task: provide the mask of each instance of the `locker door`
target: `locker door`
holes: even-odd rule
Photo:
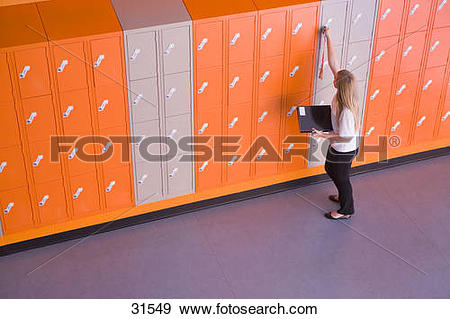
[[[363,42],[350,43],[348,50],[348,55],[346,63],[346,68],[353,73],[358,80],[362,80],[366,81],[368,77],[368,70],[370,63],[370,41],[361,41]]]
[[[366,119],[362,137],[364,138],[364,145],[379,145],[379,136],[384,136],[386,133],[386,128],[387,118],[385,113],[377,113],[375,109],[373,110],[369,110],[366,116]]]
[[[407,22],[406,33],[421,31],[425,31],[427,28],[431,5],[432,5],[432,1],[426,0],[411,0],[409,6],[407,17]]]
[[[279,56],[281,57],[268,58],[261,60],[260,67],[260,71],[257,78],[259,86],[259,91],[258,98],[262,99],[280,96],[282,95],[283,71],[283,56]]]
[[[94,153],[98,155],[103,154],[110,152],[111,156],[105,156],[102,161],[101,157],[100,159],[103,163],[105,170],[107,166],[108,168],[120,166],[124,164],[129,163],[131,159],[127,159],[126,157],[123,157],[123,155],[127,155],[127,157],[130,157],[130,153],[126,153],[127,149],[123,149],[123,145],[119,143],[114,143],[111,141],[104,143],[94,143]],[[127,129],[123,126],[109,128],[104,130],[104,136],[108,138],[115,136],[123,137],[127,135]],[[125,152],[125,154],[122,153]]]
[[[184,26],[176,28],[168,29],[163,29],[162,34],[162,42],[164,73],[169,74],[190,71],[190,50],[190,30],[189,26]]]
[[[412,119],[412,114],[411,110],[402,108],[398,108],[394,110],[390,127],[388,129],[388,134],[391,138],[391,136],[396,136],[400,138],[400,147],[408,146],[409,142],[409,135],[411,127]]]
[[[257,109],[256,128],[257,136],[264,135],[270,135],[279,132],[280,126],[280,117],[282,109],[282,104],[281,99],[277,98],[276,99],[264,100],[260,101]]]
[[[259,37],[260,45],[260,56],[261,58],[283,55],[284,51],[285,39],[286,11],[273,13],[261,14],[260,19],[260,33]]]
[[[58,223],[63,222],[69,219],[67,212],[65,193],[63,184],[62,180],[57,180],[52,182],[41,184],[37,184],[36,187],[37,205],[42,226],[43,225],[52,225]]]
[[[94,149],[94,144],[87,144],[81,150],[74,146],[70,149],[68,153],[64,155],[67,159],[69,171],[70,176],[75,176],[80,175],[86,173],[95,171],[96,167],[95,160],[89,161],[85,161],[83,157],[80,158],[80,153],[83,152],[88,155],[95,154]]]
[[[342,2],[340,3],[333,3],[329,4],[327,3],[323,3],[322,20],[322,25],[326,25],[330,27],[330,35],[333,40],[334,44],[337,46],[343,45],[344,41],[344,37],[346,33],[346,27],[345,23],[347,14],[351,10],[348,6],[348,2]]]
[[[5,234],[8,234],[30,229],[33,227],[32,209],[30,203],[28,188],[21,188],[0,193],[0,198],[2,222]]]
[[[373,76],[375,77],[387,75],[392,75],[394,71],[396,60],[397,51],[399,43],[399,38],[395,36],[396,37],[389,37],[376,40],[375,49],[374,48]]]
[[[129,106],[131,111],[133,123],[138,123],[158,119],[159,117],[158,89],[157,78],[151,78],[142,80],[131,81],[130,86],[130,101]]]
[[[389,109],[389,104],[391,95],[392,81],[392,76],[383,76],[381,77],[374,77],[372,81],[369,85],[367,100],[366,109],[366,117],[369,121],[369,117],[374,117],[382,119],[386,122]]]
[[[228,40],[229,48],[229,64],[233,63],[244,62],[252,61],[254,57],[255,39],[255,24],[256,20],[254,16],[249,17],[241,18],[231,18],[229,21],[229,36]]]
[[[395,100],[394,101],[394,108],[407,110],[412,113],[414,106],[414,102],[417,90],[418,80],[418,72],[410,72],[408,73],[401,73],[399,76],[396,88],[394,95]]]
[[[450,26],[450,22],[449,18],[450,14],[450,3],[446,0],[438,0],[438,6],[436,9],[436,15],[434,23],[434,28],[446,27]]]
[[[60,99],[61,105],[60,110],[61,114],[59,115],[62,119],[64,134],[67,135],[88,135],[92,134],[91,110],[89,98],[87,90],[82,90],[80,91],[74,91],[62,93],[60,95]]]
[[[73,203],[74,215],[75,218],[78,218],[87,216],[92,215],[100,211],[100,205],[98,189],[98,183],[96,174],[86,174],[70,178],[71,192],[69,195]]]
[[[254,81],[253,63],[243,63],[241,64],[233,64],[229,66],[228,87],[229,104],[233,105],[241,103],[249,102],[252,100],[253,92],[253,79]]]
[[[8,67],[7,57],[6,53],[0,53],[0,104],[7,103],[13,103],[13,98],[11,82],[10,76],[9,65]]]
[[[433,30],[429,49],[429,53],[427,66],[428,68],[432,67],[443,66],[447,64],[447,58],[450,47],[450,42],[448,34],[449,34],[450,28],[443,29],[437,29]]]
[[[222,96],[223,92],[222,85],[222,69],[202,69],[197,71],[197,80],[196,87],[194,92],[197,96],[197,108],[201,110],[212,107],[222,105]]]
[[[331,104],[331,102],[333,98],[337,91],[333,84],[333,82],[331,82],[327,87],[321,88],[313,95],[312,96],[314,102],[313,103],[318,105],[322,105]]]
[[[178,145],[181,138],[190,137],[192,138],[192,129],[191,114],[186,114],[178,116],[171,117],[166,119],[166,132],[165,136],[172,138]],[[178,153],[183,152],[179,148]]]
[[[448,137],[450,137],[450,86],[448,81],[447,86],[447,90],[445,102],[442,112],[440,115],[439,128],[439,137],[443,138]]]
[[[400,72],[407,72],[416,71],[420,69],[421,64],[422,56],[424,52],[425,38],[426,35],[425,32],[420,32],[409,35],[407,35],[403,43]]]
[[[119,167],[113,168],[104,168],[104,188],[103,190],[106,197],[106,202],[107,210],[110,211],[121,208],[130,207],[132,206],[133,200],[132,198],[133,194],[131,190],[131,186],[130,169],[129,165],[124,165]]]
[[[316,42],[316,38],[318,31],[318,7],[312,7],[308,8],[302,8],[293,10],[292,15],[292,20],[290,26],[291,36],[291,52],[302,51],[310,51],[315,49]]]
[[[124,94],[122,86],[118,85],[112,85],[108,86],[97,87],[95,91],[95,110],[98,121],[101,135],[105,129],[109,127],[121,126],[125,126],[128,120],[126,114],[126,107]]]
[[[34,179],[35,183],[44,183],[50,181],[62,179],[61,166],[59,160],[56,162],[51,161],[51,156],[50,141],[44,141],[42,142],[37,142],[30,145],[30,157]]]
[[[164,84],[165,116],[171,116],[190,113],[191,111],[191,88],[190,73],[186,72],[187,73],[182,73],[167,75],[164,78]]]
[[[196,116],[196,129],[195,134],[199,136],[210,136],[221,135],[222,131],[221,126],[222,128],[222,110],[219,108],[214,108],[210,109],[206,109],[199,112]]]
[[[353,5],[351,25],[350,36],[350,42],[365,41],[370,41],[372,38],[372,34],[374,26],[374,16],[376,12],[376,6],[377,0],[367,0],[361,1],[355,0],[357,1],[353,1]]]
[[[314,69],[314,60],[313,51],[307,52],[300,52],[291,54],[290,65],[288,72],[288,94],[296,94],[303,91],[308,91],[312,89]]]
[[[312,103],[311,98],[312,100],[312,95],[308,92],[304,92],[294,95],[288,96],[287,103],[286,107],[282,115],[283,115],[285,122],[285,132],[288,134],[298,134],[299,130],[299,124],[298,120],[297,107],[303,105],[311,105]],[[331,103],[331,98],[330,101]]]
[[[445,74],[445,67],[426,69],[424,79],[419,90],[421,90],[421,97],[420,99],[418,115],[416,119],[416,125],[414,137],[414,142],[418,144],[424,142],[431,140],[433,136],[436,116],[439,109],[439,103],[442,91],[444,81],[441,75]]]
[[[15,145],[19,145],[20,141],[19,131],[18,127],[16,114],[13,102],[2,105],[0,105],[0,126],[2,131],[1,134],[2,136],[0,140],[0,148],[13,146]]]
[[[122,45],[119,37],[112,37],[98,40],[93,40],[90,42],[91,48],[92,60],[94,71],[94,75],[95,85],[97,86],[123,83],[121,50]]]
[[[282,159],[285,155],[281,170],[285,172],[301,170],[306,168],[307,164],[308,152],[307,153],[308,146],[307,144],[295,143],[283,143],[289,135],[295,135],[293,134],[286,134],[285,138],[283,138],[282,143],[282,148],[280,151],[280,156]],[[293,154],[292,153],[294,149],[302,150],[302,155],[291,155],[290,160],[288,160],[289,153]],[[308,136],[305,133],[304,136]]]
[[[249,137],[244,136],[237,144],[232,144],[240,146],[237,151],[228,155],[232,155],[231,159],[225,164],[226,174],[226,184],[232,184],[247,181],[250,179],[250,162],[243,161],[243,157],[249,149],[251,144]]]
[[[16,68],[21,98],[24,98],[51,94],[50,86],[50,82],[48,70],[47,55],[45,47],[16,51],[15,56]]]
[[[151,137],[159,136],[163,133],[160,131],[160,125],[158,120],[152,121],[147,122],[139,123],[134,126],[134,136]],[[152,155],[161,155],[162,153],[160,139],[158,139],[158,143],[154,143],[150,145],[147,145],[147,150],[142,150],[142,152],[146,152]],[[141,144],[137,143],[132,145],[133,153],[133,159],[137,162],[141,161],[145,161],[145,160],[141,153],[140,149],[140,145]]]
[[[29,141],[34,142],[44,140],[49,141],[51,136],[56,134],[56,126],[55,122],[52,98],[51,96],[44,96],[22,100],[22,105],[26,122],[22,124],[25,127]]]
[[[194,191],[193,186],[193,168],[192,163],[188,162],[184,162],[180,161],[180,157],[178,157],[168,162],[167,167],[167,171],[168,175],[166,176],[168,188],[167,198],[171,198],[175,197],[189,194]]]
[[[85,56],[82,42],[78,43],[74,43],[66,44],[62,47],[56,46],[52,47],[54,58],[54,65],[56,69],[54,71],[56,75],[58,87],[60,92],[87,88],[87,80]]]
[[[156,41],[156,32],[142,32],[144,33],[128,34],[126,35],[127,43],[127,57],[129,80],[137,80],[157,76],[157,64]]]
[[[162,176],[161,163],[157,162],[140,162],[136,164],[135,176],[136,182],[137,205],[140,205],[158,201],[163,199],[162,194]]]
[[[378,38],[399,35],[403,12],[404,4],[405,1],[389,0],[380,0],[380,7],[378,19]]]
[[[196,23],[194,27],[196,36],[194,51],[197,57],[196,64],[196,69],[215,67],[222,67],[222,55],[223,49],[222,42],[222,35],[223,21],[213,21],[215,22],[201,23]]]
[[[5,190],[27,185],[24,162],[22,152],[19,147],[12,147],[10,148],[4,148],[0,149],[0,190]]]
[[[271,153],[269,155],[270,150],[266,150],[263,146],[260,150],[258,150],[256,158],[255,157],[256,176],[260,177],[261,176],[265,176],[277,174],[278,166],[279,163],[276,161],[268,160],[266,156],[271,156],[275,155]],[[279,142],[279,132],[274,134],[267,135],[265,134],[263,135],[272,146],[274,150],[278,153],[280,143]]]

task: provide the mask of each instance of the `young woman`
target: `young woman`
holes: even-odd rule
[[[330,140],[330,146],[326,157],[325,170],[334,183],[338,191],[338,195],[330,195],[329,200],[340,203],[341,209],[325,214],[325,217],[329,219],[349,219],[354,213],[354,209],[353,192],[349,174],[352,162],[358,151],[358,142],[357,138],[359,130],[360,114],[357,91],[356,80],[353,74],[346,70],[337,71],[338,65],[335,50],[329,34],[329,29],[324,27],[323,32],[327,41],[328,60],[330,68],[334,76],[334,85],[337,90],[336,94],[333,98],[331,105],[331,116],[333,132],[325,132],[314,130],[313,136],[328,139]]]

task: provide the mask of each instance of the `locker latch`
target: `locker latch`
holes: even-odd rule
[[[7,208],[2,211],[6,214],[9,213],[14,206],[15,204],[14,202],[10,202],[7,207]]]
[[[1,174],[7,165],[7,162],[5,161],[1,163],[0,166],[0,172]]]
[[[23,79],[30,70],[31,69],[29,65],[28,65],[24,67],[22,71],[19,75],[19,78]]]
[[[26,121],[26,125],[27,123],[28,125],[32,123],[37,116],[37,113],[36,112],[32,112],[29,117]]]
[[[41,207],[45,205],[49,198],[49,195],[47,195],[43,196],[43,197],[39,203],[39,207],[40,205]]]
[[[58,74],[59,73],[63,72],[65,68],[68,64],[68,60],[63,60],[57,70]]]
[[[240,37],[241,36],[240,33],[236,33],[233,38],[230,42],[231,47],[232,46],[235,45],[237,41]]]

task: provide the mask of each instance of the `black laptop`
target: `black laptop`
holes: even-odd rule
[[[298,106],[297,111],[299,123],[300,133],[312,133],[312,128],[325,132],[329,132],[333,130],[331,119],[331,105],[319,105],[315,106]]]

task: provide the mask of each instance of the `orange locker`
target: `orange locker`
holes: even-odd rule
[[[258,75],[258,98],[263,99],[281,96],[283,87],[283,63],[284,61],[283,56],[278,56],[276,57],[266,58],[261,60],[260,65],[260,71]]]
[[[446,96],[444,102],[444,106],[440,115],[439,120],[439,137],[443,138],[448,137],[450,137],[450,86],[447,82],[447,89]]]
[[[282,109],[282,100],[279,98],[274,98],[276,99],[262,100],[258,103],[257,114],[255,121],[256,123],[256,136],[265,135],[269,135],[278,133],[280,129],[280,117]]]
[[[310,7],[306,8],[298,8],[292,10],[292,18],[290,22],[291,52],[302,51],[310,51],[315,49],[316,43],[316,35],[318,32],[318,22],[317,20],[319,8],[317,7]]]
[[[123,83],[123,77],[122,68],[118,67],[118,61],[122,62],[122,57],[118,49],[122,45],[120,36],[95,40],[90,41],[91,49],[91,60],[94,71],[94,82],[97,87],[104,85],[119,84]]]
[[[87,216],[95,214],[100,210],[99,193],[98,189],[99,185],[96,174],[89,173],[70,178],[70,192],[69,197],[72,201],[74,216],[76,218]]]
[[[379,137],[386,135],[386,123],[387,121],[386,114],[380,113],[381,114],[376,113],[376,110],[369,110],[366,117],[365,126],[362,137],[364,138],[364,145],[379,145]]]
[[[226,171],[226,182],[229,184],[237,183],[246,181],[250,179],[250,161],[243,161],[244,156],[248,151],[250,147],[250,137],[243,136],[241,140],[237,143],[232,143],[232,145],[240,146],[236,152],[228,153],[226,151],[224,155],[231,155],[229,160],[225,163]]]
[[[38,202],[37,204],[39,213],[40,221],[42,225],[49,225],[65,221],[69,219],[68,210],[67,212],[65,193],[64,186],[62,180],[58,180],[50,182],[36,185],[36,194]]]
[[[197,58],[197,68],[199,69],[203,68],[220,67],[222,66],[223,52],[223,21],[212,21],[205,23],[196,23],[194,28],[197,42],[194,43],[194,51]]]
[[[406,147],[409,143],[409,135],[411,128],[412,118],[412,114],[411,109],[400,108],[396,108],[393,113],[392,120],[388,129],[388,134],[390,137],[395,136],[400,139],[400,143],[399,147]]]
[[[49,141],[51,136],[56,135],[56,127],[54,115],[53,101],[51,96],[41,96],[43,97],[38,97],[22,100],[22,105],[25,121],[23,124],[26,130],[29,142],[44,141]]]
[[[427,29],[431,6],[433,1],[427,0],[413,0],[409,2],[409,7],[407,16],[407,20],[406,33],[411,33],[420,31],[424,31]]]
[[[312,90],[314,70],[314,55],[313,51],[304,51],[300,52],[292,53],[290,59],[288,81],[288,94],[295,94],[306,91],[310,91]]]
[[[391,95],[392,83],[392,75],[387,75],[389,76],[373,77],[369,87],[366,108],[366,117],[372,115],[377,116],[384,117],[386,122],[389,109],[389,104]]]
[[[411,34],[407,34],[403,42],[401,61],[400,68],[400,72],[406,72],[417,71],[421,68],[422,57],[424,52],[425,40],[426,32],[418,32]]]
[[[285,130],[286,134],[299,134],[299,125],[297,113],[297,106],[304,105],[312,105],[312,96],[309,91],[307,92],[302,92],[295,95],[291,95],[287,97],[287,103],[285,108],[283,112],[283,116],[285,120]]]
[[[1,213],[1,217],[4,233],[7,234],[13,233],[29,229],[33,227],[33,219],[32,210],[29,197],[28,189],[26,187],[2,192],[0,194]]]
[[[85,54],[82,42],[77,42],[75,43],[66,43],[62,46],[58,46],[56,45],[52,47],[54,64],[56,68],[56,75],[58,86],[60,92],[83,89],[87,88],[87,78],[86,67],[90,67],[85,60]]]
[[[75,176],[80,175],[84,173],[91,172],[95,171],[96,167],[95,160],[93,160],[86,158],[82,155],[91,155],[95,154],[94,151],[94,144],[88,144],[83,147],[81,146],[75,145],[70,148],[69,152],[64,155],[67,159],[67,164],[69,171],[69,176]]]
[[[223,86],[222,69],[198,69],[196,72],[196,86],[194,94],[196,94],[196,100],[197,108],[200,110],[211,107],[221,105],[223,101],[222,98],[223,91],[222,86]]]
[[[255,38],[256,16],[248,16],[250,17],[231,18],[229,21],[228,41],[229,43],[229,64],[234,63],[252,61],[254,56],[255,46]]]
[[[2,137],[0,141],[0,148],[13,146],[20,144],[20,140],[19,131],[16,114],[13,102],[7,102],[4,105],[0,104],[0,127],[2,127]]]
[[[441,29],[433,29],[430,44],[428,50],[428,59],[427,66],[428,68],[433,67],[442,66],[446,65],[448,53],[450,48],[450,40],[449,36],[450,28],[445,28]]]
[[[304,169],[307,167],[308,153],[308,144],[297,143],[293,143],[285,142],[287,137],[291,134],[287,134],[282,141],[282,147],[280,151],[280,156],[283,161],[281,171],[289,172],[290,171],[296,171],[300,169]],[[304,134],[305,140],[309,135]],[[301,153],[301,155],[293,154],[299,152]]]
[[[412,113],[414,109],[414,103],[416,95],[418,83],[418,79],[419,75],[418,72],[411,72],[407,73],[400,73],[395,90],[394,97],[394,109],[401,109]]]
[[[126,126],[128,121],[126,110],[124,106],[125,97],[122,85],[114,84],[113,85],[97,87],[95,91],[95,105],[94,109],[98,122],[100,134],[104,134],[105,130],[109,127]]]
[[[51,160],[51,144],[48,140],[31,144],[29,148],[30,150],[30,159],[35,183],[44,183],[44,182],[62,179],[61,162],[60,164],[59,158],[57,162]]]
[[[259,36],[260,46],[260,56],[264,58],[283,55],[284,54],[285,44],[287,12],[285,10],[280,12],[276,12],[262,13],[260,16],[260,32]]]
[[[112,169],[106,169],[104,173],[103,190],[106,195],[106,205],[109,210],[112,210],[131,206],[133,201],[133,195],[131,183],[130,173],[130,169],[128,165],[123,165]]]
[[[377,20],[378,30],[377,37],[379,38],[391,36],[395,36],[400,34],[400,30],[402,19],[403,12],[405,1],[393,0],[380,0],[379,8],[378,21]]]
[[[111,137],[122,137],[127,136],[127,131],[126,127],[120,126],[121,127],[116,127],[105,129],[101,140],[97,140],[94,146],[94,152],[98,157],[99,161],[103,164],[105,170],[109,169],[126,164],[130,165],[131,161],[131,155],[130,150],[127,150],[122,144],[111,141]]]
[[[435,18],[434,25],[435,28],[446,27],[450,26],[450,22],[449,18],[450,14],[450,3],[446,0],[438,0],[438,4],[436,10],[436,14]]]
[[[92,130],[91,113],[89,96],[87,90],[79,90],[75,91],[65,92],[60,94],[60,115],[63,125],[64,134],[68,136],[74,135],[77,136],[92,135]]]
[[[7,61],[7,57],[5,53],[0,53],[0,106],[5,103],[13,103],[13,98],[11,82],[9,68]]]
[[[399,38],[400,37],[396,36],[391,37],[376,39],[373,53],[374,55],[372,67],[372,71],[373,77],[388,75],[392,75],[396,61],[397,52],[399,44]]]
[[[233,105],[241,103],[251,102],[253,95],[254,73],[253,71],[254,67],[253,62],[251,63],[233,64],[229,66],[229,70],[228,99],[230,105]]]
[[[278,132],[274,134],[264,134],[257,136],[264,138],[266,141],[264,145],[257,151],[255,161],[256,172],[256,176],[262,176],[275,175],[277,172],[279,163],[278,159],[279,153],[279,147],[280,143],[279,140],[280,136]]]
[[[27,182],[24,163],[22,152],[20,148],[16,146],[17,147],[5,148],[0,148],[0,190],[5,190],[25,186]]]

